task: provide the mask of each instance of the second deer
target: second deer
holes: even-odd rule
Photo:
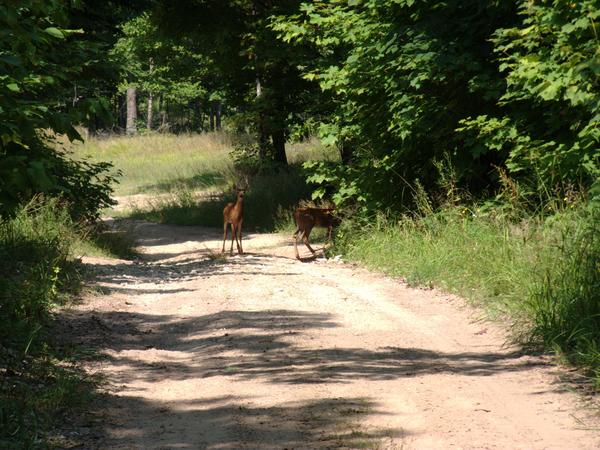
[[[323,227],[328,229],[328,241],[331,240],[332,230],[334,226],[339,224],[339,219],[333,215],[334,208],[323,208],[303,207],[297,209],[294,214],[294,218],[297,226],[297,228],[293,236],[294,238],[294,246],[296,258],[300,260],[297,244],[299,238],[302,239],[307,248],[308,248],[314,256],[315,253],[314,249],[310,246],[308,238],[311,232],[314,227]]]
[[[225,253],[225,245],[227,237],[227,226],[231,225],[231,242],[230,255],[233,255],[233,243],[235,238],[238,254],[243,254],[242,241],[243,206],[243,200],[247,187],[239,188],[236,185],[235,189],[237,194],[237,198],[235,203],[230,202],[225,206],[223,211],[224,227],[224,232],[222,252]]]

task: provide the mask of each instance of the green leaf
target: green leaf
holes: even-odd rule
[[[65,37],[64,33],[59,29],[55,27],[49,27],[44,30],[47,34],[59,39],[64,39]]]

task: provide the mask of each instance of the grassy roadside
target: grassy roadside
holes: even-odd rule
[[[0,220],[0,449],[45,448],[49,446],[50,432],[54,425],[61,422],[66,415],[75,413],[86,404],[93,392],[94,382],[78,365],[77,348],[58,343],[52,335],[52,310],[56,305],[65,304],[79,292],[82,286],[81,267],[77,259],[83,249],[100,254],[112,254],[111,249],[123,246],[122,235],[118,240],[118,245],[107,243],[113,239],[105,233],[93,233],[73,223],[67,212],[57,201],[37,199],[22,208],[13,218]]]
[[[555,352],[566,360],[585,368],[597,387],[600,388],[600,228],[600,217],[597,211],[581,206],[574,210],[559,212],[547,219],[531,217],[517,223],[491,211],[483,214],[476,208],[450,207],[421,216],[404,217],[393,221],[380,216],[367,225],[361,227],[348,222],[338,231],[335,252],[343,254],[347,259],[395,276],[401,276],[414,286],[435,287],[457,294],[484,308],[492,316],[512,325],[514,339],[527,346]]]

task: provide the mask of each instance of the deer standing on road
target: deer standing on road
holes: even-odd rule
[[[235,203],[228,203],[223,210],[224,226],[224,234],[222,252],[225,253],[225,245],[227,237],[227,225],[230,224],[231,228],[231,242],[230,255],[233,255],[233,243],[235,238],[237,248],[239,254],[243,254],[242,243],[242,233],[243,211],[243,200],[247,188],[238,188],[236,185],[235,189],[237,194],[237,198]]]
[[[299,238],[302,239],[307,248],[308,248],[314,256],[315,253],[314,249],[310,246],[308,238],[314,226],[328,228],[328,241],[331,240],[332,230],[334,226],[339,224],[339,219],[332,214],[334,208],[323,208],[303,207],[297,209],[294,214],[294,218],[297,225],[297,228],[293,236],[294,238],[294,245],[296,258],[300,260],[297,244]]]

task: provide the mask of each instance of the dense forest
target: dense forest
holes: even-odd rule
[[[121,2],[109,2],[100,7],[83,2],[10,2],[2,8],[2,209],[4,213],[37,192],[68,192],[69,175],[102,168],[64,167],[64,158],[45,151],[43,131],[79,138],[73,126],[82,124],[89,133],[164,131],[205,131],[223,128],[256,136],[256,157],[286,165],[285,142],[317,133],[326,144],[339,148],[341,164],[315,164],[311,181],[319,185],[319,195],[333,195],[337,204],[352,204],[366,211],[410,207],[415,180],[427,190],[437,185],[440,165],[451,165],[456,186],[479,198],[493,198],[507,176],[518,183],[533,204],[589,191],[598,176],[599,122],[597,2],[483,2],[343,1],[325,2],[193,1],[149,3],[143,10]]]
[[[491,297],[511,283],[524,286],[504,295],[503,302],[528,300],[517,338],[533,346],[556,351],[600,380],[600,7],[597,0],[561,1],[535,0],[328,0],[189,0],[173,1],[5,0],[0,7],[0,227],[0,363],[16,374],[40,372],[39,363],[22,361],[21,355],[46,355],[42,330],[51,308],[78,282],[77,268],[66,242],[75,239],[94,239],[101,211],[115,203],[111,196],[118,174],[109,162],[73,159],[60,143],[118,135],[177,134],[221,132],[244,137],[231,154],[239,170],[251,176],[299,172],[314,201],[334,202],[343,220],[336,239],[336,250],[368,265],[427,284],[432,281],[462,294],[467,290],[438,273],[418,271],[436,251],[469,253],[466,247],[502,242],[506,262],[489,259],[489,270],[473,283],[479,286],[504,264],[514,269],[521,251],[543,256],[548,265],[535,261],[536,280],[524,273],[510,273],[482,295]],[[291,143],[316,138],[339,157],[327,160],[308,160],[294,170],[286,150]],[[1,387],[0,428],[11,431],[30,427],[10,411],[30,408]],[[53,365],[51,379],[76,384],[77,375]],[[459,273],[464,266],[443,261]]]

